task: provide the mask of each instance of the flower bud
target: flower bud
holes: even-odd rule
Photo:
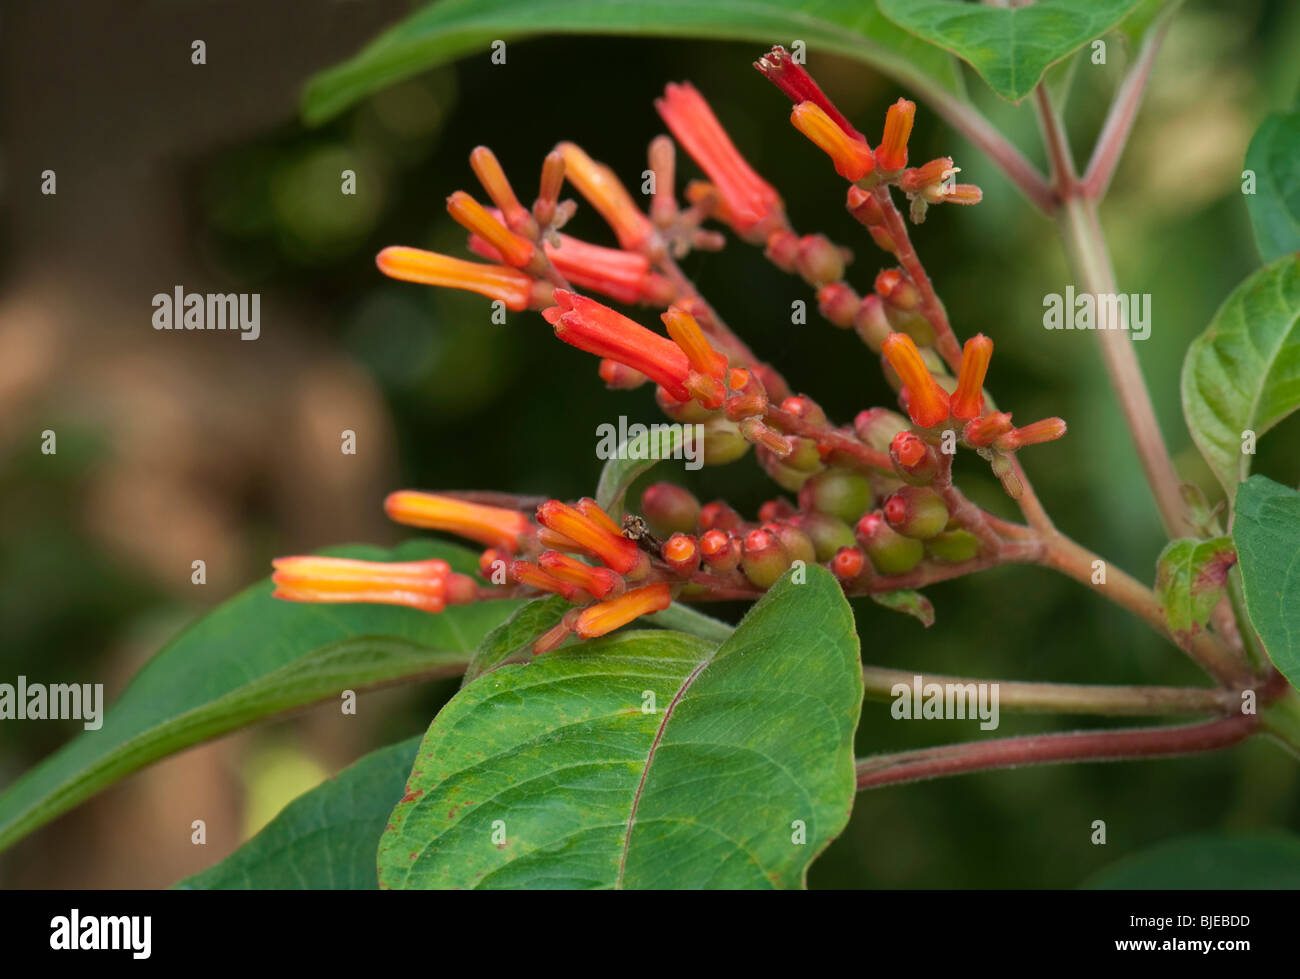
[[[944,531],[926,540],[924,544],[927,555],[937,561],[948,563],[956,563],[972,559],[977,555],[979,548],[979,540],[971,532],[960,528]]]
[[[780,403],[781,410],[797,416],[810,424],[820,426],[828,424],[828,420],[824,411],[819,405],[806,395],[793,395],[783,399]]]
[[[660,482],[647,487],[641,496],[641,511],[656,536],[667,537],[675,533],[692,533],[697,529],[701,511],[700,503],[689,491],[672,483]]]
[[[740,528],[744,521],[740,514],[724,501],[719,500],[704,505],[701,510],[699,528],[704,531],[715,529],[726,531],[731,531]]]
[[[950,407],[953,418],[969,420],[980,417],[984,408],[983,387],[993,348],[992,340],[980,334],[965,342],[960,365],[957,387],[950,401]]]
[[[701,557],[698,541],[692,534],[675,533],[664,544],[661,554],[664,560],[680,575],[690,575],[699,569]]]
[[[894,470],[902,480],[914,486],[926,486],[933,482],[938,470],[938,457],[933,447],[911,431],[900,431],[890,443],[889,453]]]
[[[879,353],[886,338],[894,331],[885,312],[881,298],[876,293],[871,293],[862,299],[854,315],[853,327],[865,344],[873,351]]]
[[[791,560],[779,538],[774,534],[762,529],[757,529],[746,534],[742,546],[741,566],[744,573],[751,583],[761,588],[768,588],[775,584],[790,566]]]
[[[924,546],[920,541],[900,535],[890,527],[879,510],[863,516],[856,526],[856,538],[870,559],[875,570],[882,574],[902,574],[912,570],[924,557]]]
[[[864,552],[856,546],[842,547],[836,552],[830,560],[831,571],[841,581],[852,581],[861,575],[866,565]]]
[[[818,307],[822,316],[833,325],[846,329],[853,326],[860,300],[856,292],[843,281],[831,283],[820,288],[817,294]]]
[[[1013,429],[1012,419],[1010,413],[994,412],[980,418],[974,419],[968,422],[963,429],[962,436],[965,441],[973,447],[982,448],[991,445],[997,438]]]
[[[656,401],[663,413],[672,420],[684,423],[691,423],[704,422],[712,418],[717,417],[716,412],[709,410],[694,400],[677,400],[662,387],[657,387],[655,393]]]
[[[854,431],[858,438],[876,451],[888,452],[893,439],[900,432],[909,430],[909,423],[903,416],[884,408],[870,408],[859,413],[854,422]]]
[[[882,308],[893,331],[905,334],[912,338],[918,346],[929,347],[934,342],[936,334],[930,321],[918,309],[902,309],[885,302]]]
[[[793,522],[806,534],[813,544],[816,560],[823,562],[831,559],[838,550],[854,546],[856,542],[851,525],[837,517],[817,511],[801,513]]]
[[[1014,465],[1010,456],[995,452],[991,461],[991,470],[1001,481],[1004,491],[1008,496],[1015,500],[1019,500],[1023,492],[1023,486],[1015,470]]]
[[[1014,451],[1028,445],[1038,444],[1059,439],[1065,435],[1067,428],[1063,419],[1053,417],[1038,421],[998,436],[993,443],[994,448],[1006,452]]]
[[[850,214],[862,224],[867,226],[882,225],[885,220],[884,212],[879,203],[871,192],[856,186],[851,186],[848,190],[846,200],[846,207]]]
[[[791,561],[799,560],[807,564],[813,563],[817,560],[814,546],[809,537],[792,522],[781,521],[765,523],[762,529],[776,536],[780,541]]]
[[[648,378],[644,373],[613,360],[605,358],[600,361],[598,374],[610,390],[629,390],[637,388],[646,382]]]
[[[883,513],[891,528],[904,536],[917,539],[931,538],[944,530],[951,516],[941,496],[929,488],[909,485],[902,487],[889,497],[884,504]]]
[[[780,487],[792,493],[797,493],[812,474],[822,468],[819,463],[810,469],[796,469],[767,449],[760,447],[757,453],[757,459],[767,476]],[[803,451],[797,448],[791,455],[798,455]],[[792,440],[797,443],[802,440]]]
[[[569,556],[549,549],[539,556],[537,563],[541,569],[553,578],[575,585],[597,599],[604,599],[623,592],[624,580],[608,568],[594,567]]]
[[[906,311],[916,310],[920,304],[921,298],[920,292],[909,276],[899,269],[885,269],[878,274],[875,281],[875,291],[890,308]]]
[[[792,274],[796,271],[799,253],[800,243],[798,236],[791,231],[783,230],[772,233],[767,240],[765,251],[765,257],[783,271]]]
[[[770,427],[757,417],[748,417],[740,421],[738,425],[740,433],[747,441],[765,448],[783,460],[793,453],[793,441]]]
[[[699,538],[701,554],[705,565],[711,572],[722,574],[731,572],[739,565],[741,554],[740,544],[726,530],[714,529],[706,532]]]
[[[736,423],[721,417],[714,417],[703,423],[703,462],[707,465],[724,465],[739,459],[748,452],[750,445]]]
[[[799,494],[800,508],[806,511],[813,510],[832,515],[850,523],[855,521],[872,506],[873,501],[869,482],[865,476],[859,473],[840,469],[831,469],[813,476],[804,484]]]
[[[798,512],[794,505],[784,498],[778,497],[760,504],[758,512],[758,518],[761,523],[767,523],[786,519],[795,516]]]
[[[844,275],[845,259],[844,252],[823,235],[807,235],[800,240],[796,266],[799,273],[811,286],[819,287],[840,280]]]

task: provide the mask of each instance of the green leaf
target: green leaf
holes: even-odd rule
[[[1255,475],[1242,484],[1236,500],[1233,537],[1239,558],[1247,612],[1271,660],[1296,688],[1300,689],[1300,528],[1300,493],[1260,475]]]
[[[595,500],[616,522],[620,521],[624,510],[624,498],[634,481],[664,459],[682,454],[683,429],[681,425],[661,423],[650,427],[644,432],[621,443],[613,456],[605,464],[599,477]],[[692,439],[692,453],[702,452],[702,443]]]
[[[933,625],[935,618],[935,610],[930,600],[916,590],[898,590],[886,593],[870,594],[871,599],[878,604],[889,609],[910,615],[919,620],[925,628]]]
[[[273,599],[268,579],[219,606],[167,645],[135,678],[95,731],[85,731],[0,794],[0,849],[126,775],[172,753],[275,714],[338,695],[342,690],[372,687],[404,679],[460,673],[481,637],[515,607],[515,602],[493,602],[452,607],[437,616],[398,606],[297,604]],[[392,551],[362,546],[332,549],[329,553],[372,560],[416,560],[440,556],[462,571],[472,572],[478,564],[474,553],[456,546],[425,540],[410,542]]]
[[[1166,842],[1122,859],[1089,878],[1082,886],[1088,889],[1141,890],[1292,890],[1300,888],[1300,838],[1286,833],[1273,832],[1234,836],[1203,834]]]
[[[731,625],[683,604],[675,602],[667,609],[644,617],[642,621],[660,628],[680,631],[716,644],[727,640],[736,629]]]
[[[1016,103],[1032,92],[1049,67],[1116,26],[1141,0],[1041,0],[1029,6],[988,6],[956,0],[879,0],[879,9],[897,24],[943,49],[951,51],[971,65],[999,96]]]
[[[634,631],[559,650],[523,666],[507,665],[463,689],[436,718],[422,743],[406,799],[395,808],[379,848],[380,885],[393,888],[786,888],[802,886],[809,863],[847,823],[854,796],[853,736],[864,691],[852,615],[838,583],[824,568],[809,566],[807,584],[795,584],[789,572],[763,597],[721,647],[675,632]]]
[[[1265,262],[1300,251],[1300,110],[1284,113],[1274,113],[1265,118],[1252,139],[1246,154],[1245,169],[1255,173],[1255,193],[1246,195],[1246,202],[1260,254]]]
[[[375,858],[376,849],[395,800],[404,795],[406,779],[411,770],[421,738],[417,736],[366,755],[334,777],[289,803],[267,826],[222,862],[177,884],[179,889],[374,890],[378,885]]]
[[[531,644],[544,633],[559,624],[564,615],[575,606],[557,594],[529,601],[517,609],[510,617],[487,634],[479,644],[472,657],[464,675],[462,688],[478,677],[513,659],[527,660],[531,653]]]
[[[1158,557],[1155,590],[1171,633],[1182,648],[1189,649],[1193,638],[1205,627],[1215,606],[1225,593],[1228,571],[1237,560],[1232,541],[1225,536],[1201,541],[1188,538],[1171,541]]]
[[[1247,431],[1260,437],[1300,405],[1300,257],[1287,255],[1253,274],[1228,297],[1206,331],[1190,345],[1183,367],[1181,384],[1184,415],[1195,442],[1232,501],[1238,483],[1248,475],[1253,454],[1245,452]]]
[[[638,0],[615,2],[588,0],[443,0],[424,6],[368,44],[358,55],[312,79],[303,96],[303,117],[311,124],[326,121],[363,97],[420,72],[470,54],[488,58],[493,40],[513,41],[548,33],[640,35],[746,41],[766,46],[804,40],[810,51],[845,55],[872,65],[916,91],[961,93],[961,77],[953,58],[899,29],[881,15],[870,0],[828,0],[797,6],[785,0]]]

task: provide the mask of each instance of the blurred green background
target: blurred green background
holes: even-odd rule
[[[382,520],[382,494],[395,487],[489,489],[571,498],[592,492],[601,464],[593,452],[599,423],[658,419],[650,390],[608,392],[596,378],[594,359],[558,343],[535,313],[493,326],[485,300],[383,280],[372,256],[389,243],[463,254],[463,235],[443,211],[447,193],[475,188],[466,155],[479,142],[494,148],[523,199],[533,199],[541,157],[560,139],[573,139],[636,186],[649,139],[664,130],[651,103],[667,81],[690,80],[703,92],[755,168],[779,189],[800,232],[821,231],[856,250],[848,279],[864,292],[884,262],[843,209],[843,186],[821,154],[789,127],[787,101],[751,68],[758,44],[557,37],[510,44],[505,66],[482,55],[393,87],[318,130],[303,129],[294,115],[301,82],[349,54],[408,8],[398,3],[235,3],[11,4],[3,13],[3,293],[0,297],[0,646],[4,679],[105,681],[110,698],[170,634],[266,571],[270,557],[343,542],[393,543],[406,535]],[[1103,215],[1122,291],[1152,294],[1154,329],[1138,351],[1181,474],[1212,493],[1215,483],[1191,445],[1177,402],[1182,354],[1232,288],[1259,264],[1239,189],[1245,145],[1264,114],[1295,102],[1300,6],[1282,1],[1190,2],[1171,30]],[[810,873],[815,887],[1063,887],[1152,842],[1211,828],[1300,827],[1300,772],[1278,747],[1259,741],[1214,756],[1159,762],[1041,768],[967,777],[861,794],[850,826]],[[911,159],[950,155],[986,196],[979,208],[936,208],[913,236],[961,337],[984,331],[998,346],[989,380],[1002,408],[1024,421],[1058,413],[1070,422],[1068,438],[1024,454],[1039,494],[1064,531],[1148,582],[1162,542],[1157,518],[1090,334],[1044,331],[1042,298],[1071,282],[1053,227],[921,103]],[[372,748],[419,732],[457,684],[435,683],[363,695],[356,719],[327,706],[196,749],[131,778],[0,857],[0,880],[10,887],[164,886],[223,857],[296,795]],[[931,630],[869,603],[855,602],[865,662],[993,678],[1122,683],[1198,683],[1200,678],[1175,649],[1074,582],[1034,568],[1007,568],[928,589],[939,616]],[[890,397],[874,359],[855,337],[817,319],[791,327],[790,302],[812,296],[747,246],[732,242],[723,253],[691,255],[684,268],[744,339],[840,422]],[[190,290],[262,293],[262,339],[151,330],[150,296],[180,283]],[[1087,719],[1004,716],[997,733],[959,722],[906,725],[869,701],[859,731],[859,753],[1083,726]],[[809,48],[809,67],[848,116],[874,140],[888,104],[907,92],[870,70]],[[1066,112],[1080,165],[1128,55],[1115,36],[1104,67],[1079,58]],[[655,471],[751,513],[774,490],[750,457],[724,469]],[[0,725],[0,786],[73,736],[75,722]],[[1296,418],[1263,439],[1256,469],[1293,486],[1300,479]],[[1041,164],[1032,110],[1000,103],[970,80],[980,106]],[[1009,516],[1013,511],[983,466],[959,459],[959,481],[977,501]],[[585,207],[567,230],[603,243],[610,235]],[[190,845],[190,819],[208,820],[209,845]],[[358,456],[339,455],[339,431],[357,431]],[[38,174],[56,169],[58,196],[41,196]],[[357,172],[357,196],[339,195],[341,170]],[[58,432],[58,455],[39,453],[41,431]],[[208,584],[190,584],[193,559],[208,562]],[[190,64],[191,40],[206,41],[207,65]],[[1089,842],[1095,819],[1107,821],[1107,845]]]

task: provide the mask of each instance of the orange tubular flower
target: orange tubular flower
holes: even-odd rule
[[[379,253],[375,260],[381,272],[392,278],[416,283],[467,290],[504,302],[508,310],[519,311],[528,309],[533,291],[533,280],[521,271],[510,267],[482,265],[419,249],[399,246],[390,246]]]
[[[565,176],[602,216],[614,231],[622,248],[629,250],[638,250],[653,233],[653,226],[649,219],[640,211],[627,191],[610,168],[591,159],[580,147],[570,142],[561,142],[556,148],[563,158]]]
[[[785,225],[783,205],[778,193],[753,170],[737,150],[706,101],[692,85],[685,83],[667,85],[664,97],[656,100],[656,108],[677,140],[709,177],[721,200],[728,223],[742,236],[757,236],[761,242],[773,231]]]
[[[554,551],[544,551],[538,559],[538,566],[552,577],[580,588],[596,599],[603,599],[608,597],[622,586],[622,579],[609,569],[590,566],[567,555]]]
[[[610,533],[621,537],[621,529],[613,520],[599,505],[595,500],[589,497],[583,497],[574,504],[574,508],[587,518]]]
[[[891,173],[902,169],[907,164],[907,146],[914,119],[916,106],[913,102],[901,98],[888,109],[882,140],[876,151],[876,163],[881,171]]]
[[[612,531],[578,510],[559,501],[551,500],[538,507],[537,519],[540,524],[570,540],[620,574],[627,574],[640,564],[643,556],[634,542]]]
[[[578,618],[575,631],[580,638],[587,639],[602,636],[646,614],[666,609],[671,603],[671,592],[668,583],[658,583],[631,590],[621,596],[586,608]]]
[[[874,167],[874,156],[865,139],[853,139],[822,109],[813,101],[804,101],[795,106],[791,114],[791,122],[800,132],[830,157],[837,173],[847,180],[856,181],[870,173]]]
[[[728,368],[727,358],[713,350],[695,318],[680,306],[673,306],[660,316],[671,338],[685,353],[692,368],[719,380],[723,379]]]
[[[663,387],[676,401],[690,401],[691,397],[685,385],[691,369],[688,357],[676,343],[651,331],[598,302],[562,289],[556,289],[553,296],[557,305],[543,311],[543,315],[552,326],[560,339],[589,353],[616,361],[641,372]]]
[[[296,556],[274,559],[272,580],[277,587],[272,597],[299,602],[367,603],[403,605],[429,612],[441,612],[446,604],[473,601],[477,586],[468,576],[451,573],[447,562],[439,560],[387,563],[318,556]]]
[[[481,237],[503,257],[507,264],[519,268],[527,267],[535,260],[536,248],[531,242],[507,228],[498,218],[487,211],[471,196],[463,191],[457,191],[447,198],[447,209],[452,218],[468,231]]]
[[[522,538],[531,533],[532,524],[525,515],[515,510],[474,503],[453,497],[410,491],[397,491],[386,497],[384,508],[391,520],[407,525],[450,532],[511,554],[519,552]]]
[[[913,340],[907,334],[891,333],[885,340],[882,347],[882,353],[901,379],[909,394],[907,409],[913,422],[923,428],[929,428],[939,424],[949,417],[949,394],[939,385],[927,368]]]
[[[576,584],[558,579],[539,566],[527,561],[516,560],[510,564],[510,577],[517,582],[540,590],[559,594],[567,601],[574,602],[579,600],[581,590]]]
[[[983,386],[994,345],[990,339],[981,334],[968,340],[964,346],[956,392],[951,396],[950,409],[953,417],[965,420],[975,419],[982,415],[984,405]]]
[[[527,238],[537,237],[537,225],[529,211],[519,202],[511,185],[494,153],[487,146],[478,146],[470,154],[471,168],[491,200],[503,214],[505,222],[511,230]]]
[[[1025,446],[1043,443],[1061,438],[1065,435],[1067,428],[1065,421],[1057,416],[1035,422],[1001,435],[993,441],[994,448],[1004,451],[1014,451]]]
[[[558,232],[559,245],[543,242],[544,252],[558,270],[576,287],[607,296],[621,303],[662,306],[672,301],[675,292],[667,279],[652,271],[650,260],[640,253],[594,245]],[[478,235],[470,235],[469,248],[486,258],[501,262],[503,254]]]
[[[1013,430],[1012,419],[1010,413],[994,412],[979,418],[969,421],[963,431],[963,439],[971,445],[977,447],[986,447],[992,444],[994,440]]]

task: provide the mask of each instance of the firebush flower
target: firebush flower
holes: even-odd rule
[[[476,147],[469,162],[492,207],[461,190],[448,197],[448,213],[468,232],[467,247],[490,265],[395,245],[380,252],[376,262],[385,274],[404,281],[474,291],[513,310],[537,309],[561,341],[600,358],[599,376],[613,389],[653,382],[656,402],[673,421],[701,426],[704,464],[727,464],[749,452],[786,495],[764,501],[752,520],[721,499],[703,505],[685,488],[658,482],[645,490],[638,509],[619,498],[620,522],[594,500],[525,499],[502,494],[394,492],[383,506],[396,522],[458,536],[481,546],[477,578],[456,572],[443,560],[386,563],[307,555],[273,561],[276,597],[292,601],[397,603],[432,613],[465,602],[556,595],[572,606],[532,643],[535,654],[606,634],[678,601],[756,598],[786,575],[817,562],[855,596],[910,589],[998,561],[1022,536],[1008,535],[953,485],[950,434],[985,459],[1013,498],[1024,489],[1013,452],[1065,435],[1065,421],[1051,417],[1017,429],[1008,413],[986,412],[984,389],[994,343],[981,334],[959,345],[911,243],[892,191],[908,196],[913,224],[935,203],[979,201],[979,188],[950,183],[958,169],[948,156],[908,169],[907,152],[916,106],[903,98],[888,108],[881,142],[874,150],[806,72],[777,46],[755,65],[793,101],[792,124],[830,157],[839,176],[850,180],[847,208],[889,258],[865,297],[844,279],[853,254],[824,235],[791,228],[778,193],[746,162],[699,91],[688,84],[670,84],[655,105],[675,139],[660,135],[649,146],[648,161],[656,182],[645,213],[613,172],[572,142],[560,142],[542,161],[537,199],[525,208],[491,149]],[[701,225],[719,221],[811,288],[823,317],[842,329],[853,329],[882,362],[907,417],[883,407],[864,409],[850,425],[836,425],[814,398],[795,393],[774,366],[761,362],[684,276],[674,260],[693,248],[719,248],[722,235]],[[603,217],[618,247],[600,246],[560,233],[578,205],[559,197],[566,181]],[[682,208],[674,191],[677,143],[709,177],[686,185]],[[654,309],[667,336],[582,293]]]
[[[695,88],[688,83],[667,85],[664,96],[655,102],[656,108],[676,139],[709,177],[723,205],[728,221],[739,235],[763,240],[769,232],[785,226],[783,203],[777,192],[753,170],[736,148],[708,104]]]
[[[451,572],[449,564],[441,560],[384,563],[322,556],[294,556],[274,560],[272,580],[276,587],[272,597],[298,602],[371,603],[403,605],[429,612],[439,612],[448,604],[459,604],[475,600],[478,587],[472,578]]]

